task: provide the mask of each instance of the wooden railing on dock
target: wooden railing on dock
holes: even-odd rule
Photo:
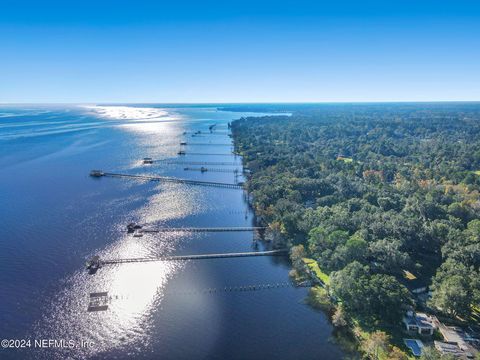
[[[224,183],[216,182],[200,181],[183,179],[168,177],[160,176],[138,175],[116,173],[108,172],[104,172],[100,170],[94,170],[89,174],[94,177],[101,177],[105,176],[112,177],[127,178],[144,180],[153,181],[158,181],[196,185],[217,187],[226,188],[237,189],[241,189],[244,187],[240,184]]]
[[[162,160],[152,160],[153,162],[165,164],[180,165],[203,165],[224,166],[241,166],[241,163],[233,162],[208,162],[188,161],[182,161]]]
[[[185,171],[190,171],[209,172],[214,172],[229,173],[233,173],[237,174],[242,172],[237,168],[238,169],[227,169],[211,168],[207,168],[203,167],[199,168],[189,167],[184,168]]]
[[[266,229],[266,227],[179,227],[177,228],[155,228],[139,229],[139,231],[146,233],[151,233],[172,232],[245,232],[262,231]]]
[[[137,258],[113,259],[99,260],[100,266],[105,265],[111,264],[134,263],[143,262],[166,261],[175,261],[198,260],[210,259],[229,258],[251,257],[260,256],[280,256],[288,254],[288,249],[282,249],[278,250],[261,251],[253,252],[226,253],[212,254],[184,255],[174,255],[170,256]]]
[[[185,142],[184,144],[180,144],[186,146],[190,145],[209,146],[233,146],[233,144],[231,143],[208,143],[190,142]]]
[[[182,155],[191,155],[212,156],[228,156],[235,155],[236,157],[236,154],[232,153],[200,153],[186,152]],[[181,155],[180,153],[179,155]]]

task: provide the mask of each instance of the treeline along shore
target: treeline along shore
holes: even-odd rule
[[[321,307],[331,314],[333,324],[356,340],[357,347],[365,357],[380,359],[405,359],[412,356],[404,339],[413,336],[408,333],[405,318],[421,311],[442,324],[457,325],[472,332],[477,330],[480,304],[480,103],[433,103],[429,104],[371,104],[288,106],[291,116],[278,115],[238,119],[231,124],[236,151],[243,156],[244,165],[251,171],[246,185],[258,218],[268,227],[272,240],[291,249],[292,277],[299,281],[316,281],[319,285],[312,288],[310,299],[312,305]],[[435,340],[442,340],[435,325],[433,333],[417,335],[424,345],[422,357],[432,359],[448,358],[434,347]],[[264,110],[274,111],[273,104]]]

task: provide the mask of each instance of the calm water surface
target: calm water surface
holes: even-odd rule
[[[241,190],[108,178],[93,179],[88,175],[91,169],[137,174],[155,174],[200,180],[234,183],[234,173],[185,171],[186,165],[142,164],[139,160],[146,156],[156,159],[195,161],[237,162],[241,168],[241,159],[231,154],[231,145],[186,145],[187,156],[177,156],[180,141],[225,144],[232,143],[227,134],[227,122],[250,114],[218,111],[213,107],[192,107],[176,108],[150,105],[146,107],[104,107],[0,106],[0,212],[2,223],[0,230],[0,338],[14,339],[91,341],[95,345],[87,349],[52,348],[13,350],[0,350],[0,359],[121,359],[134,357],[148,359],[340,359],[343,354],[331,337],[332,329],[324,314],[313,310],[304,303],[307,289],[291,287],[257,291],[222,291],[227,287],[288,282],[288,265],[285,259],[264,257],[174,262],[154,262],[104,266],[93,276],[84,271],[85,260],[98,253],[104,259],[160,256],[170,254],[191,254],[250,251],[269,247],[253,241],[252,233],[154,234],[136,238],[126,233],[125,225],[132,221],[153,226],[251,226],[254,220]],[[87,313],[90,292],[107,291],[110,298],[108,311]],[[217,123],[214,135],[208,134],[208,127]],[[191,152],[226,155],[187,155]],[[195,131],[202,131],[202,136],[190,137]],[[223,166],[233,170],[237,165]]]

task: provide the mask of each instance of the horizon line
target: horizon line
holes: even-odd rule
[[[83,102],[0,102],[0,105],[103,105],[107,106],[112,105],[156,105],[160,104],[165,105],[223,105],[227,104],[244,105],[283,104],[287,105],[306,104],[408,104],[449,103],[480,103],[480,99],[478,100],[391,100],[385,101],[381,100],[365,101],[289,101],[268,101],[250,102],[246,101],[220,102],[212,101],[214,102],[158,102],[119,102],[115,101]]]

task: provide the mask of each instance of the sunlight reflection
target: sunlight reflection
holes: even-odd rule
[[[201,195],[201,191],[197,188],[192,187],[188,187],[188,185],[171,183],[163,183],[156,188],[160,191],[152,196],[143,208],[139,210],[140,217],[147,223],[163,222],[172,219],[177,219],[182,218],[192,213],[192,211],[196,212],[203,206],[197,201],[197,197]],[[188,192],[184,190],[188,188]]]
[[[87,339],[96,343],[95,348],[83,350],[87,357],[115,348],[121,348],[133,343],[144,344],[149,341],[149,329],[152,325],[152,315],[162,301],[168,280],[175,272],[182,267],[182,263],[157,261],[152,262],[105,265],[94,275],[89,275],[82,269],[66,280],[65,292],[59,294],[39,329],[40,334],[55,334],[56,337],[66,339]],[[92,109],[102,116],[127,121],[117,126],[133,133],[136,138],[136,144],[149,149],[149,156],[162,156],[173,140],[176,144],[183,131],[183,125],[172,121],[177,117],[171,116],[163,109],[118,107],[96,107]],[[173,219],[185,217],[195,209],[195,198],[199,191],[195,189],[187,189],[181,184],[157,184],[153,195],[149,193],[144,205],[129,215],[142,223],[164,222]],[[151,258],[168,253],[183,234],[172,234],[165,238],[151,238],[146,236],[140,240],[124,233],[116,241],[89,255],[99,255],[101,259],[124,259],[144,257]],[[108,310],[89,312],[90,292],[108,292]],[[123,200],[118,202],[112,201],[106,207],[123,207]],[[59,353],[59,359],[70,353],[66,349],[66,353]]]
[[[117,324],[131,329],[138,326],[138,321],[147,315],[151,309],[157,297],[163,297],[159,291],[166,283],[169,274],[173,269],[172,265],[166,262],[149,262],[151,263],[125,264],[116,267],[111,273],[111,278],[109,284],[108,290],[113,296],[109,309],[115,318],[114,320]]]
[[[157,108],[132,107],[128,106],[105,106],[89,105],[87,106],[83,106],[84,108],[89,109],[95,112],[102,117],[106,118],[115,119],[131,120],[142,119],[153,119],[163,117],[169,113],[166,110]]]

